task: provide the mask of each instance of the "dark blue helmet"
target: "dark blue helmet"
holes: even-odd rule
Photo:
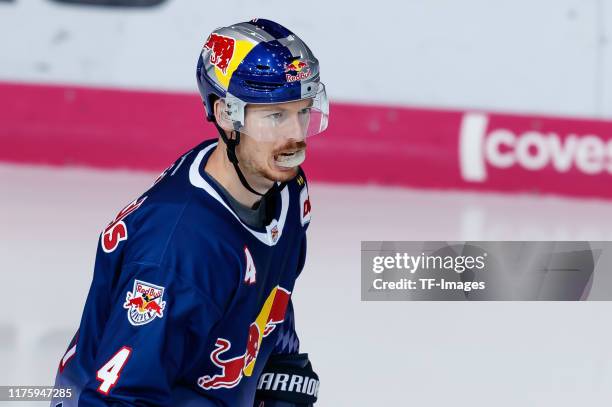
[[[288,29],[273,21],[262,19],[255,19],[250,21],[216,29],[207,39],[200,54],[197,66],[197,81],[199,90],[206,109],[207,119],[211,121],[215,120],[213,105],[216,99],[225,99],[224,117],[231,121],[235,130],[245,131],[245,109],[247,104],[273,104],[312,99],[307,116],[306,136],[321,133],[327,126],[329,108],[324,85],[320,82],[319,63],[305,43]]]

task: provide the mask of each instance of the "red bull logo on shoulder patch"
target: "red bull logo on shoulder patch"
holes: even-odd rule
[[[148,323],[152,321],[157,317],[162,318],[166,303],[163,299],[164,287],[155,285],[141,280],[134,280],[133,292],[128,291],[126,295],[126,299],[123,307],[128,310],[127,314],[128,320],[133,326],[140,326]]]
[[[220,372],[214,376],[206,375],[198,378],[198,385],[205,390],[224,388],[232,388],[238,385],[244,376],[251,377],[263,339],[271,334],[279,324],[283,322],[286,311],[290,298],[291,292],[277,285],[270,293],[254,322],[250,324],[248,331],[248,339],[243,353],[231,358],[221,356],[230,351],[232,344],[227,338],[217,338],[215,348],[211,353],[210,358],[214,365],[220,368]]]

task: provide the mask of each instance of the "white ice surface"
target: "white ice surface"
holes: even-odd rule
[[[360,302],[360,240],[612,240],[612,202],[521,196],[491,195],[368,187],[310,184],[313,211],[306,268],[294,291],[297,322],[303,350],[309,353],[321,380],[319,406],[464,406],[476,407],[561,406],[608,406],[612,398],[612,305],[607,302],[560,303],[496,302]],[[1,164],[0,173],[0,385],[51,385],[57,364],[77,326],[91,278],[98,233],[123,206],[147,188],[158,174],[23,166]],[[26,406],[23,402],[1,405]]]

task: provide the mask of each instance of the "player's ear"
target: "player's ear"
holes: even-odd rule
[[[214,111],[215,119],[218,125],[227,132],[231,132],[233,129],[232,122],[229,118],[225,111],[226,107],[224,99],[217,99],[214,103]]]

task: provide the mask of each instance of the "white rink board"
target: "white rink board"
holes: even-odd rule
[[[332,100],[556,114],[612,118],[612,48],[608,45],[612,27],[612,2],[608,0],[523,0],[507,1],[469,0],[393,0],[338,2],[315,0],[302,4],[293,4],[277,0],[206,2],[199,0],[168,0],[163,6],[146,10],[125,10],[59,5],[50,0],[16,0],[6,3],[0,1],[0,80],[42,83],[64,83],[96,86],[196,92],[195,65],[199,51],[208,33],[218,26],[259,17],[271,18],[284,24],[303,38],[315,52],[322,64],[322,76]]]
[[[438,406],[457,405],[509,407],[533,405],[566,407],[603,405],[612,398],[612,330],[610,322],[611,307],[608,302],[556,303],[493,302],[489,303],[360,302],[360,240],[497,240],[612,239],[612,206],[609,202],[409,190],[310,184],[313,209],[307,264],[294,293],[297,321],[303,351],[309,352],[322,381],[318,406]],[[158,174],[4,165],[0,165],[0,223],[0,286],[4,288],[0,302],[0,383],[8,385],[51,384],[58,362],[77,326],[91,276],[98,233],[120,208],[146,189]]]

